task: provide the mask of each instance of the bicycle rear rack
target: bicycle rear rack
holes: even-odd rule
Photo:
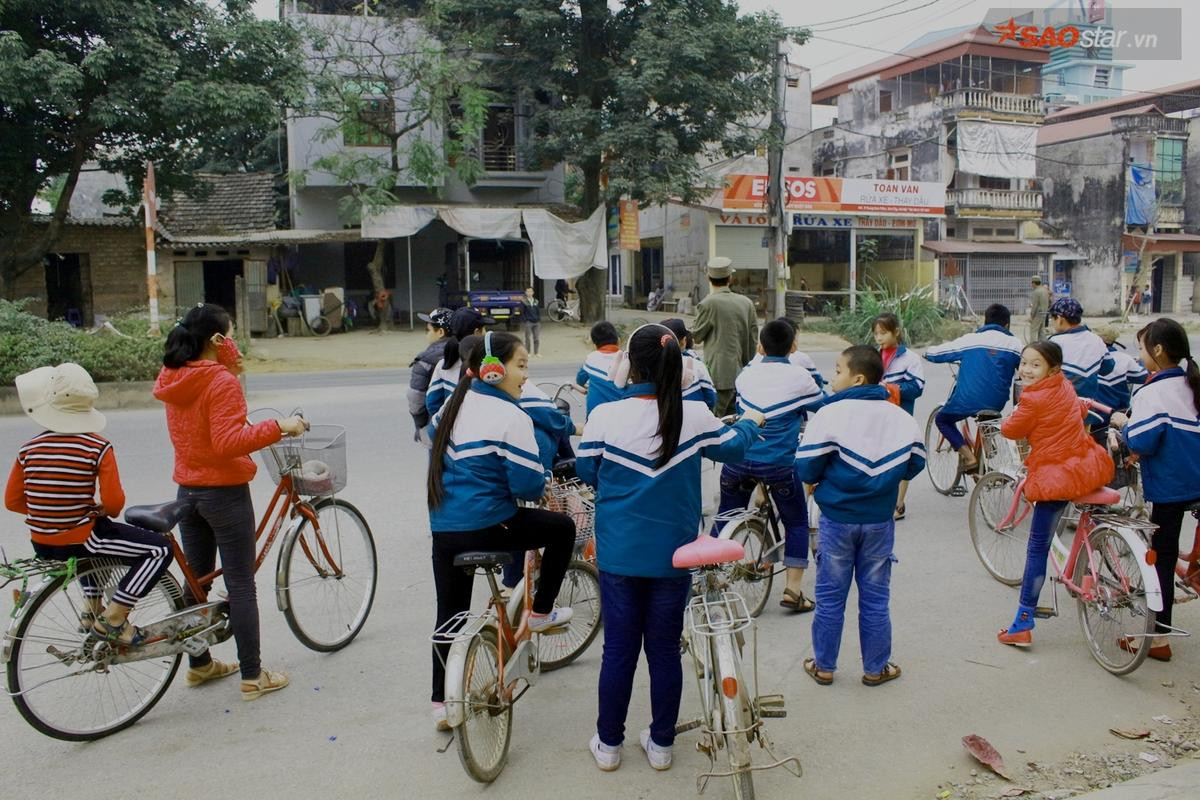
[[[709,637],[741,633],[754,623],[743,598],[736,592],[725,591],[717,598],[710,600],[701,595],[692,598],[685,612],[685,625],[690,632],[698,636]]]

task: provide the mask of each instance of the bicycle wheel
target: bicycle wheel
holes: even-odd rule
[[[1137,669],[1145,659],[1149,650],[1149,637],[1155,630],[1155,614],[1147,607],[1144,582],[1135,554],[1118,530],[1101,525],[1090,532],[1088,539],[1092,549],[1093,565],[1089,565],[1086,549],[1081,552],[1076,562],[1073,581],[1085,591],[1077,597],[1079,621],[1093,657],[1101,667],[1115,675],[1126,675]],[[1124,649],[1121,644],[1129,641],[1129,650]]]
[[[555,322],[562,322],[570,315],[565,306],[560,300],[555,299],[549,302],[545,308],[547,315]]]
[[[926,468],[935,490],[944,495],[949,495],[961,479],[958,469],[959,463],[959,456],[938,429],[935,422],[936,415],[941,411],[943,406],[939,405],[931,413],[928,419],[925,432]]]
[[[290,628],[301,643],[313,650],[331,652],[346,646],[361,630],[371,610],[377,581],[376,550],[371,532],[361,513],[352,505],[340,499],[325,498],[312,505],[319,523],[319,532],[307,518],[284,543],[280,553],[277,574],[277,587],[282,599],[283,612]]]
[[[328,335],[332,329],[331,323],[327,317],[322,314],[309,320],[309,325],[311,330],[315,336],[322,337]]]
[[[713,637],[714,688],[720,701],[721,719],[721,728],[735,791],[735,797],[739,800],[754,800],[754,792],[751,765],[750,744],[753,738],[753,719],[740,666],[740,649],[733,635]]]
[[[1019,586],[1022,580],[1033,512],[1019,507],[1013,523],[1005,531],[998,531],[997,527],[1008,514],[1017,484],[1016,479],[1004,472],[990,472],[983,476],[974,488],[969,501],[968,515],[971,541],[982,564],[992,577],[1008,586]]]
[[[32,597],[12,640],[7,669],[8,690],[20,714],[40,733],[66,741],[95,740],[127,728],[147,713],[165,693],[181,662],[180,652],[144,660],[105,664],[95,658],[96,639],[78,632],[81,613],[85,610],[84,583],[100,589],[103,600],[108,601],[128,567],[112,559],[81,560],[77,574],[69,582],[58,576]],[[182,591],[173,577],[165,574],[129,614],[130,623],[145,625],[183,608]]]
[[[555,602],[556,607],[570,607],[573,612],[572,620],[559,632],[538,635],[537,639],[541,672],[547,672],[566,666],[586,650],[595,639],[601,628],[600,588],[597,569],[594,565],[581,560],[572,560],[569,565]]]
[[[728,524],[735,526],[727,537],[723,530],[720,537],[732,539],[743,546],[744,555],[741,560],[731,565],[729,578],[730,590],[741,594],[752,617],[757,617],[764,609],[772,588],[774,564],[763,562],[763,557],[772,547],[772,537],[768,534],[762,518],[753,517]]]
[[[461,696],[464,703],[464,719],[457,731],[459,757],[464,768],[473,779],[482,783],[490,783],[498,777],[505,765],[511,735],[512,717],[512,705],[504,699],[499,680],[499,657],[495,627],[485,627],[471,642],[466,652]]]

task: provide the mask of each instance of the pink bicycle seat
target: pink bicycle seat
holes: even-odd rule
[[[675,550],[672,561],[674,567],[683,569],[699,567],[741,560],[746,555],[743,546],[737,542],[727,539],[720,539],[704,534],[694,541]]]
[[[1113,505],[1119,503],[1121,499],[1120,493],[1113,489],[1106,487],[1102,487],[1081,497],[1074,499],[1073,503],[1077,505]]]

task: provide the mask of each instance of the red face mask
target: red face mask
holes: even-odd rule
[[[242,355],[235,339],[226,336],[217,347],[217,361],[235,374],[240,374],[241,371]]]

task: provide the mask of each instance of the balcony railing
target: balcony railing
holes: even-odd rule
[[[975,188],[948,189],[947,196],[947,205],[959,208],[984,209],[994,209],[1006,211],[1041,211],[1043,204],[1042,192],[1034,190],[1007,190]]]
[[[517,146],[509,142],[484,140],[481,153],[484,169],[489,172],[514,172],[523,169]]]
[[[1143,114],[1116,116],[1111,118],[1112,129],[1116,132],[1147,132],[1158,133],[1189,134],[1189,120],[1147,113]]]
[[[1177,228],[1183,226],[1185,218],[1184,207],[1176,205],[1168,205],[1159,203],[1156,221],[1156,227],[1168,227]]]
[[[941,95],[940,100],[943,106],[949,109],[982,110],[1005,114],[1045,116],[1045,104],[1041,99],[1028,95],[1007,94],[981,89],[963,89]]]

